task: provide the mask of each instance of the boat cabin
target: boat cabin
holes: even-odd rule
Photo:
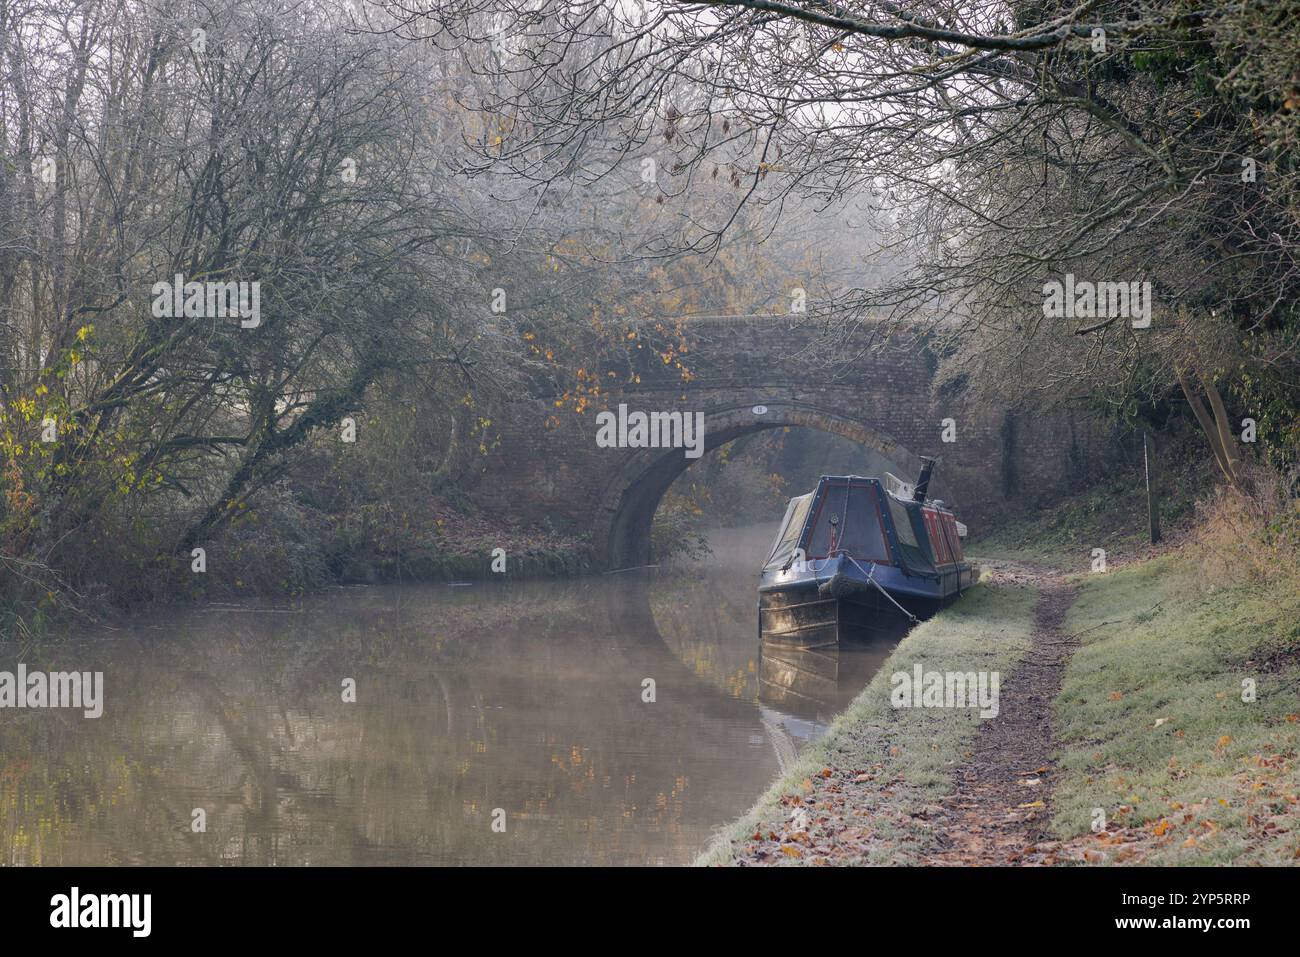
[[[909,487],[887,473],[885,482],[873,477],[847,476],[822,476],[814,491],[791,499],[764,571],[787,568],[797,560],[814,563],[842,554],[864,563],[896,566],[912,576],[936,576],[948,567],[965,563],[962,539],[966,529],[941,502],[924,502],[902,495]]]

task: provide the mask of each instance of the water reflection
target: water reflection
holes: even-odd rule
[[[454,588],[437,585],[340,588],[295,605],[206,607],[139,620],[130,629],[31,649],[0,646],[0,668],[103,670],[105,674],[105,715],[94,721],[70,711],[0,711],[0,860],[15,864],[182,864],[682,863],[690,860],[715,830],[751,804],[779,769],[778,749],[772,737],[754,610],[756,558],[730,569],[670,573],[647,579],[618,576],[576,582]],[[814,716],[821,721],[848,700],[869,674],[869,661],[852,653],[838,665],[834,690]],[[493,808],[506,811],[506,834],[491,831]],[[343,701],[343,681],[356,680],[356,703]],[[193,830],[195,808],[205,811],[206,831]],[[647,677],[655,681],[655,702],[642,700]],[[804,714],[788,702],[770,707]]]
[[[758,698],[762,718],[782,768],[790,763],[800,748],[823,733],[833,717],[843,711],[877,671],[910,627],[908,620],[899,615],[883,614],[870,632],[854,639],[811,646],[802,643],[761,638]]]
[[[878,640],[810,647],[764,639],[760,646],[759,700],[764,704],[790,714],[824,723],[844,709],[882,664],[908,626],[905,619],[896,623],[898,636],[891,639],[883,636]]]

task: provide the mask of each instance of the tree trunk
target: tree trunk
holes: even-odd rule
[[[1231,433],[1228,429],[1226,413],[1217,390],[1204,376],[1199,376],[1216,410],[1216,416],[1212,417],[1192,385],[1185,370],[1178,368],[1176,374],[1179,384],[1213,452],[1218,465],[1230,484],[1239,489],[1243,489],[1239,455],[1232,445]]]

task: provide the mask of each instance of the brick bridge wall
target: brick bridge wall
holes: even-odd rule
[[[896,342],[869,351],[871,328],[863,328],[838,346],[838,359],[827,366],[817,328],[768,317],[747,322],[698,320],[685,326],[688,349],[684,359],[694,378],[687,384],[648,347],[636,358],[640,384],[607,394],[610,409],[623,401],[631,411],[704,411],[706,449],[713,449],[746,433],[786,426],[807,426],[847,437],[893,458],[909,480],[915,477],[920,454],[939,457],[932,495],[953,504],[974,533],[1003,517],[1029,510],[1074,489],[1112,459],[1114,442],[1096,423],[1078,414],[1018,416],[1003,408],[972,409],[933,394],[934,358],[919,344]],[[559,426],[546,424],[556,412],[552,396],[520,397],[497,418],[502,427],[479,489],[484,504],[531,518],[545,514],[558,529],[589,536],[598,564],[610,569],[650,562],[650,523],[663,491],[691,464],[682,450],[601,448],[596,445],[595,411],[559,413]],[[942,442],[943,419],[955,419],[956,441]]]

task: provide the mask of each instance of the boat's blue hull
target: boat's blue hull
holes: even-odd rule
[[[911,615],[920,618],[927,617],[973,584],[974,569],[966,562],[939,569],[934,577],[911,576],[897,566],[858,562],[844,555],[793,565],[790,569],[763,572],[759,588],[760,635],[765,638],[785,640],[807,645],[837,641],[878,627],[880,616]]]
[[[955,597],[973,584],[973,568],[968,562],[939,567],[933,577],[911,575],[896,565],[859,562],[847,556],[839,556],[793,564],[788,570],[765,570],[760,579],[759,592],[791,590],[813,587],[835,580],[854,582],[876,592],[875,584],[898,599],[916,599],[942,602]]]

